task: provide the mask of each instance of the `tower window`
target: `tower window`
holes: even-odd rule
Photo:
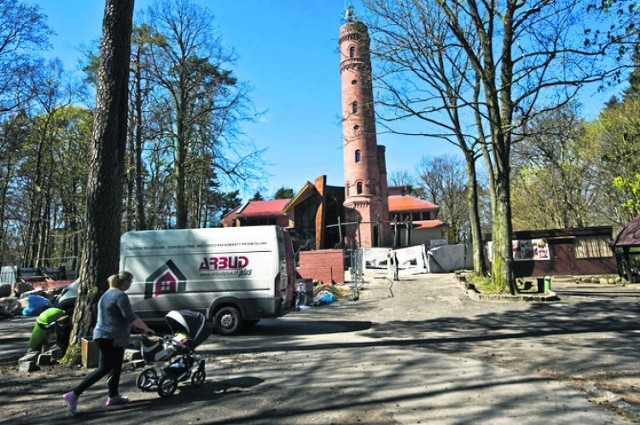
[[[353,85],[357,84],[358,81],[354,79],[354,80],[351,81],[352,86]]]
[[[361,161],[361,152],[360,150],[356,150],[355,153],[355,162],[357,163]]]
[[[355,132],[356,131],[357,132],[360,128],[360,126],[359,125],[355,125],[353,128]]]
[[[356,50],[355,46],[350,46],[349,49],[349,56],[350,58],[354,58],[355,56]]]
[[[352,106],[352,113],[354,113],[354,114],[358,112],[358,102],[356,101],[354,101],[351,106]]]
[[[356,187],[356,193],[358,194],[362,194],[363,190],[363,186],[362,182],[357,182]]]

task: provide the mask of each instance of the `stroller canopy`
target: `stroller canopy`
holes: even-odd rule
[[[196,347],[206,340],[211,333],[211,329],[207,325],[205,316],[201,313],[190,310],[171,310],[165,317],[165,321],[174,333],[182,332],[187,334],[193,347]]]

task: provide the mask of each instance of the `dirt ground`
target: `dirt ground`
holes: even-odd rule
[[[210,367],[205,387],[213,394],[232,393],[238,395],[251,392],[254,406],[244,407],[248,412],[259,407],[271,412],[266,406],[287,405],[288,401],[269,391],[253,392],[253,388],[273,379],[259,372],[279,368],[292,369],[279,353],[296,353],[303,365],[305,357],[327,359],[366,340],[371,347],[391,346],[425,356],[446,355],[492,365],[523,375],[539,377],[566,385],[584,394],[596,409],[609,413],[613,424],[617,420],[640,424],[640,365],[637,358],[640,329],[640,285],[619,286],[575,283],[569,279],[554,281],[552,289],[559,295],[559,301],[539,303],[504,301],[473,301],[451,277],[433,284],[429,277],[405,277],[393,285],[382,279],[371,279],[364,287],[359,301],[341,301],[327,308],[309,308],[274,321],[265,321],[239,336],[223,338],[212,336],[202,350]],[[64,423],[68,416],[60,416],[62,394],[78,382],[87,371],[81,368],[55,365],[27,374],[19,372],[15,362],[0,364],[0,398],[3,402],[3,418],[0,425],[18,423]],[[327,411],[306,411],[302,419],[293,420],[291,410],[287,420],[273,422],[292,423],[401,423],[380,409],[352,404],[329,418]],[[159,400],[156,394],[138,393],[134,383],[138,370],[124,373],[122,382],[125,389],[157,408],[168,405],[178,410],[178,401]],[[244,421],[237,418],[231,410],[234,398],[229,397],[229,411],[216,411],[220,422],[201,421],[195,412],[184,413],[195,423],[266,423],[257,419]],[[349,375],[331,378],[315,397],[335,397],[333,393]],[[91,423],[106,423],[125,416],[84,416]],[[104,392],[94,391],[88,400],[97,407]],[[304,364],[304,372],[294,369],[295,375],[307,373],[310,378],[318,370]],[[200,400],[191,389],[184,389],[183,393]],[[239,372],[245,372],[243,380],[235,377]],[[35,402],[39,406],[37,413],[33,408]],[[372,365],[371,373],[379,373]]]

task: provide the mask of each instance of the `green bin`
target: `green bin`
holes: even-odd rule
[[[546,292],[550,292],[551,290],[551,277],[549,276],[545,276],[544,279],[544,291]]]

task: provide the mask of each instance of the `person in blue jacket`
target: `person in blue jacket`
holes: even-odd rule
[[[128,296],[125,291],[129,289],[133,279],[132,273],[127,272],[121,272],[108,278],[109,288],[102,296],[98,303],[97,323],[94,329],[93,338],[99,349],[99,362],[98,367],[87,375],[77,387],[62,396],[71,413],[75,415],[77,411],[78,399],[82,393],[109,373],[107,382],[109,395],[106,401],[107,407],[127,403],[130,399],[119,394],[119,383],[125,347],[129,342],[129,337],[132,326],[150,334],[154,332],[133,312]]]

